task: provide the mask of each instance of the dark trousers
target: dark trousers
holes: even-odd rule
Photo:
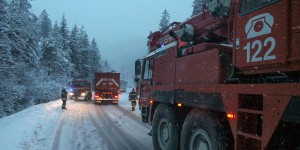
[[[66,100],[61,100],[63,101],[62,106],[62,108],[66,108]]]
[[[133,111],[135,108],[136,104],[136,100],[129,100],[131,101],[132,109]]]

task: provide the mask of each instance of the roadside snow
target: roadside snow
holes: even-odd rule
[[[86,128],[93,125],[92,121],[83,119],[95,113],[86,111],[93,110],[94,105],[86,105],[78,107],[79,102],[76,102],[70,99],[67,103],[68,110],[61,110],[61,100],[56,100],[48,103],[36,105],[15,114],[0,119],[0,145],[1,149],[7,149],[11,150],[18,149],[51,149],[57,142],[57,147],[55,145],[54,149],[68,149],[72,148],[81,149],[109,149],[101,137],[91,134],[92,132],[96,132],[96,129],[90,128]],[[151,147],[151,137],[144,137],[150,128],[150,125],[143,124],[130,120],[129,116],[139,119],[140,117],[140,111],[136,105],[136,111],[131,111],[131,104],[128,100],[128,92],[120,94],[119,106],[128,111],[126,115],[119,112],[108,111],[116,107],[110,106],[103,107],[109,114],[107,115],[114,120],[118,120],[122,126],[121,129],[124,128],[124,133],[129,132],[126,130],[133,131],[143,131],[141,132],[130,132],[131,136],[139,138],[144,138],[146,142],[143,144]],[[89,139],[95,140],[94,143],[100,141],[103,145],[100,147],[89,147],[89,143],[93,141],[86,141],[87,139],[83,137],[86,132]],[[73,142],[78,142],[82,145],[72,145]],[[69,128],[65,129],[65,126],[73,126]],[[62,129],[64,133],[58,134]],[[65,140],[71,139],[71,143]],[[73,131],[78,129],[81,131]],[[71,138],[67,136],[75,136]],[[123,116],[118,118],[117,116]],[[95,108],[99,106],[95,106]]]
[[[0,141],[1,149],[28,149],[30,145],[28,144],[37,139],[34,138],[38,137],[38,134],[46,134],[44,135],[55,134],[50,130],[55,131],[56,127],[63,112],[61,109],[61,104],[59,99],[55,101],[51,102],[34,106],[20,112],[4,118],[0,118]],[[50,129],[48,133],[42,133],[38,131],[44,128]],[[46,139],[40,139],[41,141]],[[52,139],[47,139],[48,140],[54,140]]]

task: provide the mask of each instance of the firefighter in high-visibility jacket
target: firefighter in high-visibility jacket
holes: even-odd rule
[[[136,94],[134,87],[131,92],[129,94],[129,101],[131,101],[132,109],[133,112],[135,109],[137,96],[137,92]]]

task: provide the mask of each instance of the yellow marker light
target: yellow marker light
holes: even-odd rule
[[[182,107],[182,104],[180,103],[177,104],[178,107]]]

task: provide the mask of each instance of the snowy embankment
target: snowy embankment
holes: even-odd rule
[[[131,105],[128,99],[128,93],[123,93],[120,97],[119,106],[109,105],[96,105],[91,102],[78,102],[71,100],[67,101],[67,106],[68,110],[61,110],[61,100],[57,100],[47,103],[33,106],[16,114],[0,119],[0,141],[1,149],[82,149],[119,149],[121,145],[126,149],[132,149],[133,144],[135,149],[141,146],[145,146],[152,150],[151,138],[145,134],[151,129],[149,125],[141,123],[140,112],[137,105],[135,112],[131,112]],[[123,143],[123,144],[116,145],[112,142],[115,138],[115,136],[119,136],[119,143]],[[112,140],[110,136],[111,133],[105,133],[110,130],[112,132],[116,132]],[[136,138],[140,138],[142,142],[138,142]],[[125,140],[129,137],[134,138],[130,140]]]
[[[3,149],[28,149],[31,142],[37,140],[34,138],[40,136],[37,134],[44,134],[47,138],[52,136],[48,134],[55,134],[51,131],[55,131],[59,122],[61,116],[64,111],[61,108],[61,100],[57,100],[47,103],[33,106],[29,108],[17,113],[7,117],[0,119],[0,144]],[[50,129],[48,133],[42,133],[38,131],[42,128]],[[38,140],[43,140],[42,138]]]

